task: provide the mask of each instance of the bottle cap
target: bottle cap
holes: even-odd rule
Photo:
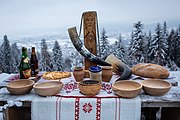
[[[26,51],[28,49],[26,47],[22,47],[22,51]]]
[[[102,68],[99,66],[91,66],[89,69],[90,72],[98,72],[102,71]]]

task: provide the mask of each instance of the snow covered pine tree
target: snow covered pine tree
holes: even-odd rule
[[[62,71],[63,69],[62,65],[63,65],[62,53],[61,48],[57,40],[56,40],[54,44],[53,51],[52,49],[53,53],[53,57],[52,55],[53,63],[53,70],[56,71]]]

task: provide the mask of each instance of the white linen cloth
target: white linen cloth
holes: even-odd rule
[[[57,120],[56,117],[56,102],[58,98],[56,97],[36,97],[33,101],[32,99],[31,112],[31,116],[32,118],[30,119],[35,120]]]
[[[12,76],[16,75],[14,74],[2,73],[0,75],[0,83],[1,83],[6,80]]]
[[[40,97],[36,97],[32,102],[32,120],[140,120],[141,106],[141,102],[139,98],[137,97],[133,99],[113,98],[73,98],[53,97],[45,97],[47,98]]]
[[[114,75],[110,83],[107,83],[103,82],[103,86],[99,94],[95,96],[91,97],[88,98],[87,96],[83,95],[79,92],[78,86],[73,77],[67,78],[61,80],[64,84],[64,86],[60,93],[56,95],[58,97],[42,97],[36,98],[32,100],[32,120],[86,120],[140,120],[141,108],[141,101],[139,97],[137,97],[133,99],[128,99],[118,98],[113,92],[111,88],[111,83],[113,82],[118,78]],[[37,82],[46,82],[46,80],[41,79],[41,80]]]

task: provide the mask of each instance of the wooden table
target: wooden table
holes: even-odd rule
[[[180,119],[180,115],[177,114],[180,112],[180,87],[176,86],[173,86],[170,91],[166,95],[162,96],[150,96],[146,94],[142,91],[140,95],[139,96],[141,100],[141,104],[142,108],[141,112],[142,114],[142,119],[146,118],[146,120],[155,120],[157,111],[160,112],[161,118],[163,120],[178,120]],[[26,95],[28,96],[26,100],[24,96],[23,99],[23,103],[22,107],[12,107],[7,109],[3,111],[4,117],[4,119],[11,120],[30,120],[31,118],[31,102],[33,98],[33,96],[30,96]],[[15,101],[21,99],[21,96],[14,96],[9,94],[5,88],[4,88],[0,90],[0,106],[6,105],[7,101]],[[176,84],[175,85],[177,84],[176,81],[172,81]],[[33,95],[33,90],[32,93]]]
[[[167,120],[166,114],[170,109],[171,111],[173,113],[171,113],[174,118],[172,119],[174,120],[179,119],[177,114],[173,112],[172,111],[180,111],[180,87],[172,87],[172,88],[169,93],[165,95],[160,97],[156,97],[147,95],[143,92],[139,95],[141,99],[142,113],[146,118],[146,120],[148,119],[152,119],[154,120],[156,117],[156,113],[160,108],[163,115],[163,116],[160,117],[165,117]],[[28,99],[23,101],[23,106],[21,107],[13,107],[8,109],[4,111],[4,114],[7,120],[29,120],[31,117],[31,113],[30,115],[31,109],[31,99],[34,99],[30,97]],[[2,106],[8,102],[6,101],[11,101],[20,99],[20,97],[18,96],[12,96],[6,93],[7,94],[2,94],[1,92],[0,97],[0,105]],[[169,116],[170,116],[169,112],[168,115]],[[16,116],[17,118],[14,117]]]

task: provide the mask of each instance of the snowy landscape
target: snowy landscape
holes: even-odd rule
[[[163,24],[157,23],[157,24],[152,32],[150,29],[148,33],[144,31],[144,24],[140,21],[136,22],[138,23],[134,23],[133,28],[130,33],[123,34],[116,32],[111,32],[107,33],[104,27],[100,32],[100,40],[101,58],[105,59],[108,55],[113,54],[124,62],[131,67],[139,63],[153,63],[161,65],[171,70],[179,70],[180,64],[179,62],[180,58],[180,26],[174,26],[174,28],[168,29],[166,22],[162,23]],[[29,59],[31,54],[31,46],[36,48],[37,55],[39,62],[39,66],[40,70],[45,71],[52,71],[56,70],[71,71],[74,66],[83,66],[83,58],[76,50],[70,40],[68,34],[61,34],[55,33],[53,34],[48,34],[16,37],[12,38],[7,36],[9,35],[5,35],[1,43],[1,49],[0,60],[1,68],[3,72],[18,72],[18,66],[20,62],[21,56],[21,47],[27,47],[28,49]],[[6,57],[8,53],[11,63],[9,67],[6,66],[7,59]],[[46,54],[43,54],[42,51],[44,49],[46,50]],[[83,36],[81,36],[81,40],[83,41]]]
[[[54,46],[55,41],[57,41],[61,47],[62,53],[63,58],[67,58],[71,56],[74,53],[78,54],[72,43],[68,35],[69,34],[57,34],[59,33],[54,34],[50,33],[51,34],[41,34],[29,36],[22,36],[12,37],[8,37],[8,39],[11,45],[14,43],[16,43],[19,50],[21,50],[22,47],[27,47],[29,50],[29,55],[31,54],[31,50],[30,52],[31,47],[35,47],[37,52],[41,52],[41,40],[44,39],[45,39],[47,44],[48,49],[49,53],[50,51],[51,53]],[[117,36],[112,36],[109,38],[108,39],[111,45],[115,43],[115,41],[118,41]],[[129,42],[128,40],[124,40],[124,44],[125,42],[127,46]],[[0,42],[1,45],[3,42],[3,36],[2,39]],[[83,41],[83,37],[81,37],[82,42]],[[79,56],[80,58],[82,57],[80,56]],[[79,64],[82,65],[82,64],[83,63]],[[124,36],[127,37],[129,36]]]
[[[76,26],[79,33],[79,29],[82,13],[88,11],[97,11],[97,19],[100,39],[100,48],[101,58],[104,59],[110,54],[114,54],[118,58],[131,67],[139,63],[153,63],[161,65],[170,70],[179,70],[180,64],[180,15],[176,11],[180,11],[180,9],[178,5],[179,1],[172,2],[168,1],[146,1],[140,0],[139,2],[130,0],[124,1],[114,0],[113,2],[100,0],[84,1],[79,0],[70,2],[65,0],[61,1],[55,0],[53,2],[40,0],[38,1],[32,1],[26,2],[22,0],[9,2],[7,1],[0,2],[0,13],[1,17],[0,28],[0,69],[2,72],[17,73],[19,64],[21,59],[21,48],[27,46],[29,58],[31,53],[31,47],[35,47],[37,56],[39,61],[39,69],[43,71],[53,71],[58,70],[71,71],[74,66],[83,66],[83,58],[76,50],[72,44],[67,33],[67,29],[71,27]],[[81,36],[81,40],[83,41],[83,36]]]
[[[93,118],[99,120],[105,118],[124,119],[132,120],[133,115],[137,119],[141,114],[141,120],[152,119],[160,120],[163,119],[179,119],[180,85],[180,0],[167,1],[163,0],[140,0],[136,1],[130,0],[42,0],[0,0],[0,48],[1,102],[0,120],[9,119],[36,119],[47,119],[50,117],[58,119],[74,117],[74,119]],[[81,30],[80,40],[84,43],[84,32],[87,28],[86,39],[91,40],[96,35],[97,49],[97,57],[105,60],[111,53],[126,65],[113,65],[118,69],[118,73],[114,71],[112,79],[109,83],[105,83],[102,76],[102,90],[100,90],[100,98],[99,95],[83,97],[79,82],[74,76],[75,66],[84,67],[84,57],[74,48],[67,30],[72,27],[76,27],[78,34]],[[67,71],[72,73],[72,77],[61,79],[57,78],[56,75],[63,75],[55,72],[48,74],[43,74],[54,80],[55,78],[62,82],[61,88],[56,95],[44,97],[38,97],[36,90],[37,83],[48,82],[42,73],[50,71]],[[8,93],[8,84],[19,78],[21,79],[31,71],[28,77],[36,82],[31,92],[25,95],[12,95]],[[162,82],[150,83],[150,91],[155,88],[155,94],[159,91],[165,91],[166,87],[164,80],[170,83],[168,86],[169,93],[161,96],[154,96],[145,91],[145,87],[144,80],[151,78],[156,78],[156,74]],[[132,91],[129,95],[139,91],[140,93],[135,99],[121,99],[123,96],[118,97],[113,95],[119,92],[119,86],[123,92]],[[115,86],[116,79],[123,81],[127,79],[141,83],[142,91],[139,85],[137,90],[133,90],[136,84],[125,84],[123,88],[120,85]],[[150,63],[157,64],[152,66],[147,65],[147,70],[144,65],[141,72],[145,75],[135,74],[131,68],[140,63]],[[38,61],[38,69],[36,66],[36,59],[29,65],[32,52],[32,47],[34,47]],[[48,92],[48,85],[43,83],[43,93],[51,93],[52,89]],[[95,17],[90,16],[88,19],[84,16],[85,12],[95,13]],[[94,73],[90,74],[90,78],[83,78],[83,80],[90,80],[92,74],[96,75],[107,74],[102,72]],[[166,73],[168,77],[162,77],[159,73]],[[90,28],[87,27],[89,21],[92,22]],[[22,54],[22,47],[26,47],[28,49],[24,49]],[[70,96],[77,92],[77,96]],[[150,73],[154,76],[145,76]],[[67,96],[60,95],[65,92]],[[39,74],[33,76],[33,72]],[[102,91],[105,96],[101,96]],[[109,95],[113,94],[112,99]],[[50,88],[55,85],[49,85]],[[106,112],[111,114],[107,116]],[[135,108],[134,112],[131,108]],[[124,76],[125,79],[120,79]],[[136,105],[132,102],[135,101]],[[96,27],[96,33],[94,28]],[[49,111],[52,111],[50,115]]]

